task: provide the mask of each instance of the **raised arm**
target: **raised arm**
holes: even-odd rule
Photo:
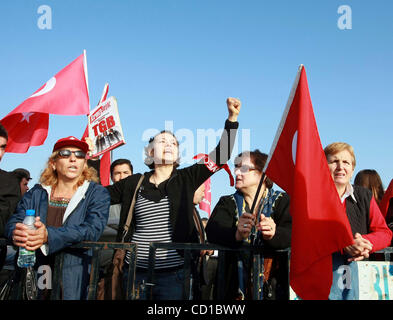
[[[195,190],[206,180],[213,174],[219,170],[230,158],[233,148],[239,124],[237,121],[241,106],[240,100],[233,98],[228,98],[226,102],[228,113],[228,117],[225,123],[225,127],[219,142],[215,149],[207,155],[204,155],[198,163],[185,169],[190,175],[194,185]]]

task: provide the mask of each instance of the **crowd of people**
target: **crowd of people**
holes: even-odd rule
[[[236,134],[241,103],[237,98],[227,98],[228,115],[220,141],[213,151],[191,166],[179,168],[179,142],[173,133],[164,130],[151,138],[145,150],[145,163],[151,171],[136,174],[129,159],[119,159],[113,162],[110,168],[112,184],[106,187],[101,186],[97,173],[99,159],[87,159],[90,147],[88,142],[72,136],[60,139],[55,144],[37,184],[29,190],[30,172],[22,167],[9,172],[0,169],[0,235],[12,243],[0,249],[1,282],[10,274],[7,270],[18,270],[16,263],[18,248],[22,247],[36,253],[35,271],[44,264],[54,267],[54,259],[59,251],[64,253],[61,274],[61,299],[68,300],[87,299],[92,252],[71,247],[83,241],[130,242],[137,244],[135,287],[139,291],[149,281],[149,244],[153,242],[214,244],[236,249],[252,245],[264,248],[264,253],[260,258],[265,271],[257,276],[264,286],[257,299],[281,299],[285,296],[285,276],[287,272],[274,254],[276,250],[290,248],[292,227],[289,196],[285,192],[274,190],[272,181],[262,173],[268,156],[259,150],[245,151],[236,156],[234,172],[236,182],[233,194],[223,195],[215,206],[210,217],[201,219],[197,207],[204,195],[204,182],[227,163],[231,156]],[[388,221],[393,205],[388,204],[382,211],[380,207],[385,191],[378,173],[370,169],[359,171],[351,185],[356,163],[353,147],[339,141],[329,145],[324,149],[331,176],[346,212],[353,236],[353,244],[333,254],[333,278],[338,276],[338,266],[371,258],[371,254],[392,244],[392,231]],[[151,287],[152,300],[184,300],[184,259],[182,250],[158,249],[155,256],[154,281]],[[225,268],[225,299],[232,300],[252,299],[253,273],[250,251],[235,250],[223,256]],[[201,250],[192,256],[192,291],[188,297],[199,300],[217,299],[218,250]],[[105,272],[111,264],[113,251],[105,249],[100,258],[100,271]],[[23,223],[27,209],[36,209],[35,229],[29,229]],[[0,162],[5,152],[8,138],[6,130],[0,125]],[[124,257],[123,274],[123,288],[127,287],[128,273],[131,256],[128,252]],[[36,299],[48,299],[51,292],[50,288],[39,288]],[[342,299],[337,292],[332,291],[329,298]]]

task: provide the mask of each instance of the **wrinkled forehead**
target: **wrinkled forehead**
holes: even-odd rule
[[[244,154],[241,156],[236,158],[234,163],[236,164],[234,165],[238,167],[246,165],[251,166],[253,165],[253,163],[251,159],[250,155]]]
[[[327,158],[330,160],[337,160],[348,161],[352,163],[353,162],[353,158],[349,151],[347,150],[343,150],[332,154],[328,154]]]

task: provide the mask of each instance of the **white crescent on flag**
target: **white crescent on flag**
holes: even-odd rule
[[[32,95],[28,98],[32,98],[35,97],[40,96],[49,92],[55,87],[56,83],[56,79],[57,78],[53,77],[47,81],[43,88]]]
[[[292,157],[294,165],[296,165],[296,160],[297,144],[297,137],[298,131],[296,131],[293,137],[292,144]]]

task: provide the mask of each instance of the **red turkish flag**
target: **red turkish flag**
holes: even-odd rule
[[[390,199],[393,198],[393,179],[392,179],[382,198],[380,203],[379,206],[380,209],[382,214],[387,221],[390,217],[387,216],[388,211],[390,202]]]
[[[30,146],[35,146],[42,145],[47,137],[49,118],[49,114],[68,115],[81,115],[89,113],[89,97],[88,93],[85,54],[82,54],[53,77],[49,80],[39,89],[5,117],[0,121],[7,130],[9,137],[7,145],[6,152],[23,153],[27,152]]]
[[[199,203],[199,208],[204,211],[208,213],[208,217],[210,217],[211,211],[211,179],[209,178],[204,182],[205,188],[204,196],[203,200]]]
[[[292,233],[290,271],[290,286],[301,299],[327,299],[331,289],[333,271],[331,254],[351,244],[353,239],[350,227],[344,207],[341,203],[335,186],[330,174],[319,136],[309,92],[305,69],[301,64],[265,167],[265,172],[268,177],[288,193],[290,197],[290,210],[292,217]]]

